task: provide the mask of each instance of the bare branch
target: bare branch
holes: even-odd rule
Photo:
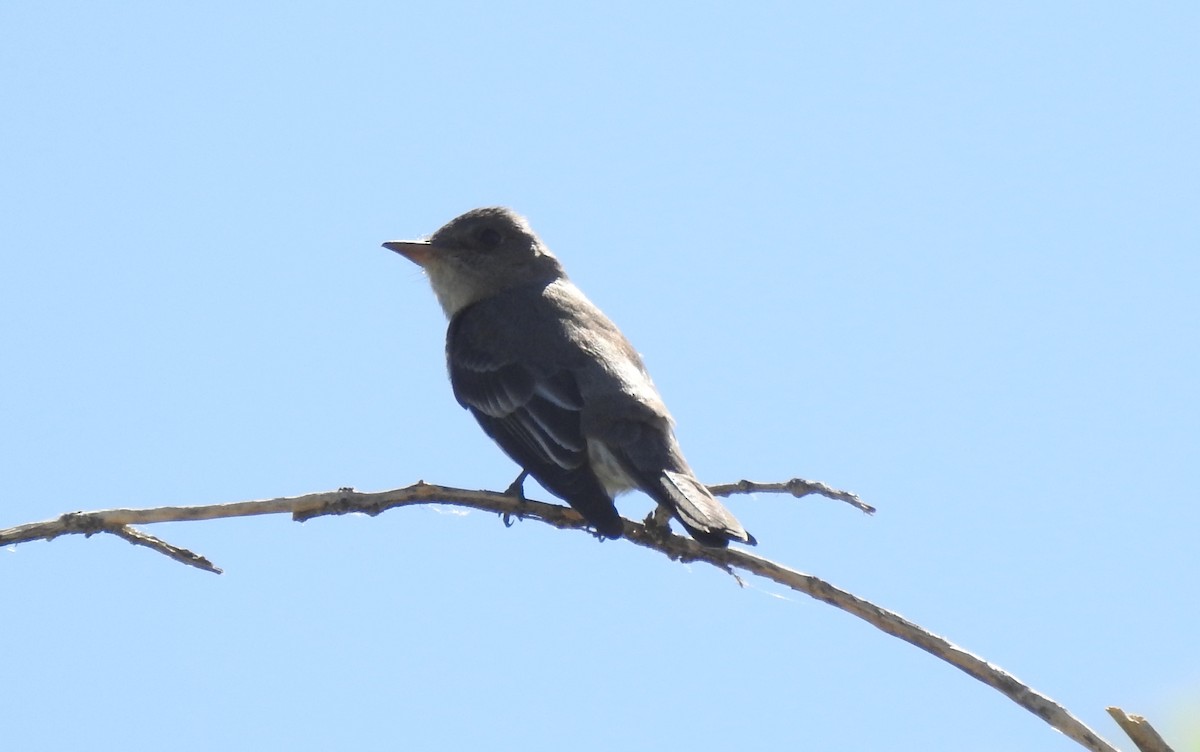
[[[1107,711],[1110,715],[1133,741],[1141,752],[1172,752],[1172,750],[1157,732],[1144,717],[1129,714],[1117,707],[1107,707]]]
[[[127,527],[131,525],[283,513],[291,513],[294,520],[303,521],[319,516],[361,513],[376,515],[395,507],[433,503],[454,505],[494,512],[505,518],[531,518],[557,528],[587,530],[589,524],[572,508],[489,491],[477,491],[432,485],[420,481],[410,487],[375,493],[360,493],[352,489],[265,500],[201,506],[111,510],[69,513],[52,520],[0,530],[0,545],[43,539],[51,540],[61,535],[108,532],[161,552],[177,560],[216,572],[221,571],[202,557]],[[1058,704],[1001,669],[896,614],[816,578],[736,548],[718,549],[704,547],[691,539],[673,534],[658,523],[646,524],[625,520],[624,537],[633,543],[662,553],[676,561],[709,563],[741,581],[735,570],[750,572],[837,607],[943,660],[993,688],[1092,752],[1116,752],[1115,748]],[[711,487],[715,494],[726,495],[758,492],[787,493],[798,497],[814,493],[849,503],[869,514],[875,510],[854,495],[820,483],[796,479],[781,484],[745,482]],[[1160,752],[1168,747],[1144,747],[1138,742],[1140,749]]]
[[[215,519],[272,514],[291,513],[298,522],[317,516],[355,512],[377,514],[389,508],[416,503],[440,503],[461,505],[518,516],[535,508],[540,503],[531,501],[521,502],[514,496],[486,491],[476,491],[431,485],[420,481],[410,487],[375,493],[361,493],[349,488],[300,496],[220,504],[139,509],[120,508],[90,512],[71,512],[54,519],[0,530],[0,545],[52,539],[67,534],[91,535],[98,532],[113,532],[117,527],[138,524]],[[791,494],[798,497],[814,493],[838,500],[849,501],[865,511],[875,511],[851,493],[833,489],[826,484],[797,478],[784,483],[765,484],[748,481],[710,487],[716,495],[727,495],[758,492]],[[542,515],[531,515],[551,524],[556,517],[558,505],[541,504]]]

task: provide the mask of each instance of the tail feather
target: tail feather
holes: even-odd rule
[[[694,538],[705,545],[725,547],[731,539],[753,545],[757,542],[721,503],[715,499],[705,486],[689,474],[664,469],[658,485],[665,493],[676,516]]]

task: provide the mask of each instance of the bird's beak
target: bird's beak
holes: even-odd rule
[[[424,267],[433,255],[434,247],[427,241],[390,241],[382,244],[383,248],[399,253],[418,265]]]

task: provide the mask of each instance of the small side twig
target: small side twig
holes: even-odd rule
[[[857,494],[833,488],[824,482],[794,478],[783,483],[763,483],[746,480],[742,480],[735,483],[709,486],[709,491],[718,496],[729,496],[737,494],[747,494],[760,492],[775,493],[786,493],[798,498],[813,494],[824,496],[831,499],[843,501],[857,508],[867,514],[873,514],[877,511],[875,507],[863,502]]]
[[[214,573],[221,574],[222,570],[214,565],[206,558],[182,547],[175,546],[145,532],[126,526],[119,526],[107,531],[136,545],[141,545],[157,551],[181,563]]]
[[[1119,708],[1110,706],[1106,709],[1109,714],[1130,738],[1141,752],[1173,752],[1171,748],[1144,717],[1130,714]]]

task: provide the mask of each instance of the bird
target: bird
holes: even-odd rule
[[[561,263],[521,215],[505,207],[482,207],[457,216],[424,240],[390,241],[382,245],[422,267],[448,320],[445,353],[453,395],[495,443],[524,470],[509,490],[518,493],[527,474],[577,511],[602,538],[621,538],[625,525],[613,501],[617,495],[638,488],[679,521],[693,539],[708,547],[726,547],[731,541],[754,545],[756,540],[695,476],[676,441],[673,420],[637,352],[613,322],[569,279]]]

